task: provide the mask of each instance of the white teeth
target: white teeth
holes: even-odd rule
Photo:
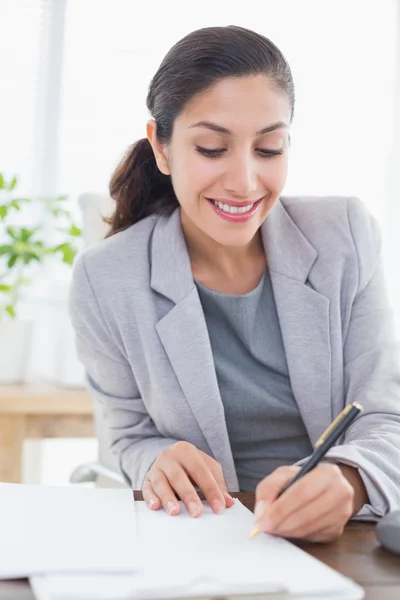
[[[235,214],[248,212],[253,208],[254,204],[249,205],[247,206],[239,207],[231,206],[227,204],[225,204],[212,200],[212,202],[222,210],[227,213]]]

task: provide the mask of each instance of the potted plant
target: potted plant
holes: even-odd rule
[[[49,261],[60,260],[67,265],[71,265],[78,250],[82,233],[74,220],[73,214],[68,205],[66,196],[57,196],[53,198],[36,197],[32,198],[18,196],[15,192],[17,185],[17,176],[8,181],[0,172],[0,383],[16,383],[24,380],[27,359],[30,349],[33,322],[19,317],[19,310],[21,302],[27,295],[39,268]]]

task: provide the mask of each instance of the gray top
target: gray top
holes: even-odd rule
[[[207,324],[221,397],[224,407],[228,432],[241,491],[254,491],[258,482],[279,466],[292,464],[310,454],[313,449],[292,391],[281,333],[268,269],[266,269],[257,287],[245,295],[229,295],[210,290],[195,280]]]

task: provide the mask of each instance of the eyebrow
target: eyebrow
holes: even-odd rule
[[[234,134],[232,131],[215,123],[207,121],[200,121],[188,127],[193,128],[200,127],[209,129],[213,131],[227,135],[233,136]],[[280,121],[268,126],[257,132],[256,131],[256,136],[260,136],[273,131],[280,128],[288,128],[287,124],[281,121]]]

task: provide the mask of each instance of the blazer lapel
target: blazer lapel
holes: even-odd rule
[[[332,420],[331,407],[331,355],[329,319],[329,299],[311,287],[308,277],[318,255],[316,251],[291,218],[282,203],[278,200],[262,226],[262,235],[267,257],[273,291],[284,345],[293,393],[298,405],[312,444],[314,444]]]
[[[152,289],[171,299],[176,305],[156,324],[156,329],[183,391],[214,458],[222,465],[228,488],[233,491],[238,490],[238,482],[229,440],[222,401],[220,396],[208,332],[196,286],[193,280],[190,261],[181,227],[180,212],[178,208],[169,219],[162,216],[157,224],[153,235],[151,285]]]

